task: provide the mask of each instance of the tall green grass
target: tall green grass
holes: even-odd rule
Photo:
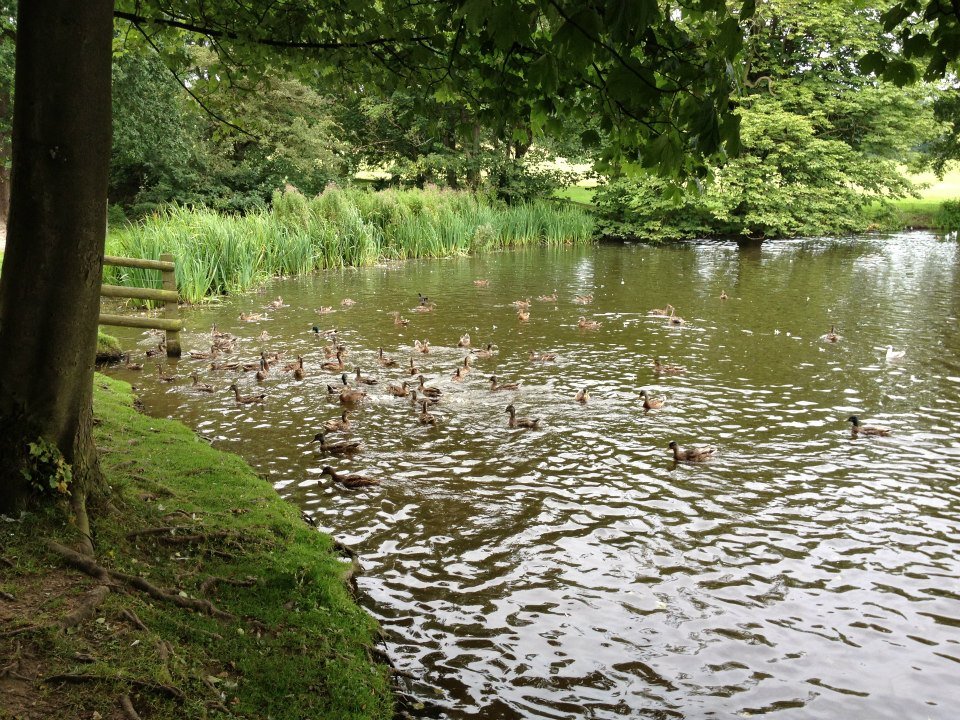
[[[547,201],[511,206],[498,205],[470,193],[439,190],[391,190],[380,192],[332,186],[312,199],[295,191],[275,192],[272,209],[241,216],[226,216],[204,209],[170,208],[135,225],[112,231],[107,241],[107,254],[155,259],[165,252],[174,254],[177,264],[177,282],[183,299],[193,304],[218,295],[244,292],[271,277],[303,274],[323,268],[370,265],[383,260],[430,257],[440,258],[521,246],[589,243],[593,230],[591,218],[579,209]],[[105,268],[105,281],[113,284],[159,288],[159,273],[125,268]]]

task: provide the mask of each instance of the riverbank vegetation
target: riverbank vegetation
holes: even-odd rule
[[[237,456],[215,450],[181,424],[138,414],[128,385],[98,375],[95,381],[95,436],[110,493],[94,501],[97,559],[68,550],[80,538],[75,526],[64,522],[65,509],[57,502],[4,523],[0,560],[0,657],[4,658],[2,714],[7,717],[133,717],[125,702],[141,716],[160,719],[191,717],[382,719],[393,717],[388,670],[377,662],[375,622],[355,604],[346,584],[355,569],[349,557],[338,555],[331,538],[311,527]]]

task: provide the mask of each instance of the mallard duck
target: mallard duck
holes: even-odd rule
[[[556,288],[551,295],[542,295],[538,296],[537,300],[544,302],[556,302],[558,297]]]
[[[330,371],[339,372],[343,371],[345,367],[343,360],[343,355],[342,350],[338,349],[336,355],[336,362],[329,361],[322,364],[322,369]]]
[[[664,308],[655,308],[648,311],[646,315],[653,316],[658,316],[665,317],[669,316],[674,312],[674,308],[671,304],[667,304]]]
[[[402,317],[399,311],[393,311],[391,314],[394,320],[394,324],[398,326],[407,326],[411,322],[407,319]]]
[[[233,391],[235,394],[236,403],[241,404],[250,404],[263,402],[265,398],[265,394],[241,396],[238,387],[234,382],[229,389]]]
[[[490,389],[492,391],[511,390],[515,390],[519,389],[519,383],[517,382],[504,383],[500,384],[496,376],[491,376],[489,379],[491,384]]]
[[[263,320],[266,316],[262,313],[240,313],[239,320],[247,322],[255,322]]]
[[[664,399],[660,398],[653,398],[649,396],[645,390],[641,390],[639,394],[643,399],[643,406],[644,410],[659,409],[664,405]]]
[[[317,314],[321,314],[321,315],[334,313],[335,309],[331,306],[322,306],[316,309]]]
[[[425,379],[422,374],[418,376],[419,384],[417,389],[419,393],[425,396],[433,398],[438,398],[443,392],[438,388],[425,385]]]
[[[429,412],[427,409],[429,402],[428,398],[420,400],[421,411],[419,415],[419,422],[422,424],[431,425],[435,425],[437,421],[437,417]]]
[[[557,355],[555,353],[543,352],[539,352],[531,350],[529,353],[528,358],[530,362],[547,362],[556,360]]]
[[[675,462],[697,462],[706,460],[711,457],[716,453],[716,448],[712,447],[701,447],[683,448],[673,441],[668,444],[668,448],[672,450]]]
[[[349,430],[351,426],[351,422],[348,417],[348,410],[343,410],[340,418],[334,418],[325,422],[324,429],[327,432],[345,432]]]
[[[260,368],[257,372],[255,377],[258,382],[264,381],[269,371],[269,366],[263,357],[260,362]]]
[[[124,367],[128,370],[135,371],[139,371],[143,369],[143,363],[131,363],[131,355],[129,352],[124,355],[125,362]]]
[[[422,369],[415,365],[412,354],[409,361],[408,374],[411,375],[416,375],[420,373]]]
[[[905,351],[899,350],[894,350],[892,346],[888,344],[887,348],[885,358],[888,363],[896,361],[905,357]]]
[[[585,405],[590,399],[588,388],[584,387],[576,393],[575,397],[575,401]]]
[[[861,425],[858,416],[852,415],[846,419],[852,423],[851,431],[853,436],[857,436],[861,434],[872,436],[887,436],[891,434],[891,430],[884,427],[868,425]]]
[[[388,386],[388,392],[392,395],[396,397],[405,397],[409,395],[408,382],[404,380],[400,385],[396,385],[392,384]]]
[[[259,342],[266,342],[270,340],[271,338],[270,334],[265,330],[263,330],[258,337]]]
[[[162,382],[166,382],[171,383],[177,380],[176,375],[168,375],[164,374],[165,365],[161,363],[157,365],[157,373],[158,379]]]
[[[488,287],[490,282],[489,279],[474,279],[473,284],[478,287]]]
[[[526,310],[530,308],[531,302],[529,298],[526,299],[516,300],[511,303],[519,310]]]
[[[211,384],[205,383],[200,383],[197,373],[191,373],[192,382],[192,389],[196,391],[210,393],[214,392],[214,388]]]
[[[838,342],[842,337],[835,332],[835,326],[831,325],[830,331],[822,335],[820,339],[826,342],[834,343]]]
[[[602,324],[601,322],[591,320],[587,320],[583,315],[578,318],[578,328],[585,330],[596,330],[600,328]]]
[[[538,428],[541,421],[539,418],[534,419],[528,418],[517,418],[515,407],[511,404],[506,407],[505,412],[509,413],[508,427],[513,428],[527,428],[534,429]]]
[[[233,340],[236,338],[231,333],[219,331],[216,324],[214,323],[211,328],[211,337],[215,339],[220,339]]]
[[[721,290],[721,292],[719,298],[722,302],[728,299],[728,296],[725,290]]]
[[[432,312],[435,307],[435,303],[431,302],[425,304],[421,304],[410,309],[411,312],[423,313]]]
[[[517,317],[518,321],[522,323],[528,322],[530,318],[530,313],[527,311],[518,308]]]
[[[675,310],[671,307],[671,312],[668,318],[668,324],[675,325],[681,325],[685,323],[685,321],[682,317],[675,315]]]
[[[427,401],[429,405],[435,405],[439,404],[439,398],[423,397],[418,396],[417,390],[409,390],[409,397],[411,405],[416,406],[423,401]]]
[[[276,299],[269,302],[266,307],[268,309],[279,309],[284,307],[288,307],[284,302],[281,296],[278,296]]]
[[[166,350],[165,343],[161,342],[155,348],[149,349],[144,353],[148,357],[153,357],[165,354]]]
[[[209,369],[213,371],[234,370],[240,369],[240,362],[232,362],[218,363],[214,362],[209,364]]]
[[[216,344],[210,346],[209,352],[195,351],[190,351],[189,356],[190,354],[191,359],[203,360],[210,359],[214,359],[219,355],[220,351]]]
[[[233,352],[235,340],[223,338],[218,338],[213,340],[213,343],[210,350],[215,350],[219,353],[228,353]]]
[[[344,298],[340,303],[342,307],[351,307],[355,305],[356,303],[357,302],[350,298]]]
[[[321,452],[330,455],[350,455],[362,450],[362,445],[360,441],[352,440],[345,440],[330,442],[326,441],[324,433],[322,432],[316,434],[312,441],[319,442]]]
[[[429,298],[425,296],[418,292],[418,304],[421,306],[425,306],[429,304]]]
[[[466,355],[463,359],[462,367],[459,368],[461,375],[464,376],[469,373],[472,369],[471,362],[471,355]]]
[[[486,358],[490,357],[495,354],[494,346],[489,342],[484,349],[475,349],[470,351],[477,357],[482,358]]]
[[[578,295],[573,298],[573,302],[577,304],[588,304],[592,302],[594,298],[593,293],[585,295]]]
[[[460,340],[458,342],[458,347],[465,348],[470,347],[471,339],[469,333],[465,333],[465,334],[461,336]]]
[[[254,362],[243,363],[239,366],[244,372],[248,372],[258,370],[266,370],[270,368],[267,362],[265,353],[261,352],[260,358]]]
[[[426,338],[422,343],[418,340],[414,340],[414,349],[419,352],[423,354],[430,354],[430,349],[429,342]]]
[[[291,372],[301,365],[301,358],[298,354],[297,360],[290,362],[286,363],[282,368],[282,372]]]
[[[341,391],[339,395],[339,402],[342,404],[352,405],[359,404],[368,395],[365,391],[347,386],[345,386]],[[345,383],[346,376],[344,373],[343,378]]]
[[[465,379],[465,375],[464,375],[460,366],[458,366],[455,370],[454,374],[450,377],[453,382],[461,382]]]
[[[655,374],[681,374],[686,372],[686,370],[683,366],[670,364],[663,364],[659,357],[654,360],[653,367]]]
[[[304,364],[302,356],[298,356],[299,363],[298,367],[294,369],[293,373],[294,379],[299,381],[305,379],[305,371]]]
[[[382,346],[378,350],[378,364],[382,367],[388,368],[393,367],[397,367],[398,363],[395,359],[385,356]]]
[[[357,384],[376,385],[379,381],[376,379],[362,376],[360,367],[356,365],[355,372],[355,380]]]
[[[330,466],[324,466],[321,471],[321,477],[324,475],[329,475],[333,481],[338,483],[347,488],[355,488],[372,486],[381,484],[378,479],[354,473],[350,474],[341,474],[336,471]]]
[[[335,336],[337,334],[337,330],[333,328],[326,330],[321,331],[317,325],[312,325],[312,331],[315,337],[319,338],[321,335],[325,337]]]

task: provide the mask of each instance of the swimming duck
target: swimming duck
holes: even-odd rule
[[[330,442],[326,442],[324,433],[321,432],[316,434],[312,441],[319,442],[321,452],[330,455],[350,455],[362,450],[362,445],[360,441],[352,440],[345,440]]]
[[[260,363],[260,368],[257,372],[255,377],[258,382],[261,382],[265,380],[269,370],[269,367],[266,362],[262,357]]]
[[[655,308],[648,311],[646,315],[653,316],[660,316],[664,317],[669,316],[674,312],[674,308],[671,304],[667,304],[664,308]]]
[[[588,388],[584,387],[576,393],[575,401],[585,405],[589,400],[590,396],[589,395]]]
[[[254,362],[243,363],[239,366],[244,372],[248,372],[256,370],[266,370],[270,368],[267,362],[265,353],[261,352],[260,358]]]
[[[367,395],[366,391],[346,386],[341,391],[339,395],[339,402],[342,404],[346,404],[350,405],[359,404]],[[345,382],[346,375],[344,374],[343,378]]]
[[[439,388],[428,386],[425,385],[425,379],[422,374],[418,376],[419,384],[417,389],[419,393],[425,396],[433,398],[439,398],[442,392]]]
[[[414,340],[414,349],[424,354],[429,354],[430,352],[429,342],[426,338],[422,343],[418,340]]]
[[[835,331],[835,326],[831,325],[830,331],[822,335],[820,339],[826,342],[834,343],[838,342],[842,338]]]
[[[199,381],[197,373],[193,373],[191,376],[193,382],[192,385],[192,389],[196,391],[210,393],[214,392],[214,387],[210,384],[206,383],[202,383]]]
[[[203,360],[208,359],[215,359],[219,355],[220,351],[216,344],[210,346],[210,352],[190,351],[189,356],[193,359]]]
[[[871,436],[887,436],[891,434],[891,430],[880,426],[861,425],[858,416],[854,415],[847,418],[847,421],[852,423],[851,431],[853,436],[857,436],[861,434]]]
[[[464,333],[466,334],[462,335],[458,343],[458,347],[470,347],[471,339],[469,333]]]
[[[715,454],[717,448],[711,447],[701,447],[683,448],[674,441],[671,441],[667,447],[673,451],[674,460],[678,462],[697,462],[706,460]]]
[[[211,328],[211,336],[215,339],[220,339],[233,340],[236,338],[231,333],[219,331],[216,324],[214,323]]]
[[[279,296],[274,300],[269,302],[266,307],[268,309],[279,309],[284,307],[288,307],[284,302],[281,296]]]
[[[429,412],[427,408],[430,401],[424,398],[420,403],[422,409],[419,415],[419,423],[427,425],[435,425],[437,421],[437,417]]]
[[[522,299],[513,301],[512,304],[517,307],[518,310],[526,310],[530,308],[531,302],[529,298],[524,300]]]
[[[578,328],[586,330],[594,330],[599,329],[602,324],[601,322],[590,320],[586,320],[584,316],[580,316],[578,320]]]
[[[535,419],[520,417],[522,418],[516,418],[516,411],[514,406],[511,404],[506,407],[505,412],[509,413],[508,427],[513,428],[523,428],[538,429],[540,422],[540,418]]]
[[[488,343],[485,348],[481,349],[475,349],[471,351],[474,355],[480,358],[487,358],[492,356],[495,352],[492,343]]]
[[[418,292],[418,303],[420,306],[424,306],[429,304],[429,298],[423,295],[421,294],[423,293]]]
[[[125,362],[124,367],[129,370],[134,371],[138,371],[143,369],[143,363],[131,363],[131,355],[129,352],[124,355]]]
[[[242,396],[240,394],[237,386],[235,383],[230,386],[230,390],[234,391],[237,404],[249,404],[263,402],[265,398],[265,394]]]
[[[161,342],[157,344],[157,348],[149,349],[144,353],[148,357],[153,357],[164,354],[166,351],[165,343]]]
[[[298,356],[299,363],[298,367],[294,369],[293,375],[295,380],[303,380],[305,377],[305,371],[302,357]]]
[[[490,282],[489,279],[474,279],[473,284],[478,287],[488,287]]]
[[[340,418],[331,419],[325,422],[324,426],[325,432],[345,432],[349,430],[351,426],[351,422],[348,417],[348,410],[344,409]]]
[[[345,367],[343,360],[343,355],[342,350],[338,349],[336,355],[336,362],[330,361],[323,363],[321,367],[326,370],[333,371],[343,371]]]
[[[421,313],[432,312],[435,307],[435,303],[430,302],[425,304],[421,304],[410,309],[411,312],[416,312]]]
[[[675,315],[675,310],[671,307],[671,312],[668,318],[668,324],[675,325],[681,325],[685,323],[685,321],[682,317]]]
[[[686,372],[686,370],[683,366],[670,364],[663,364],[659,357],[654,360],[654,374],[681,374]]]
[[[894,350],[892,346],[888,344],[885,357],[887,363],[894,362],[897,360],[902,359],[905,355],[905,351],[901,350]]]
[[[161,382],[165,382],[172,383],[177,379],[175,375],[168,375],[164,374],[165,365],[161,363],[157,365],[157,372],[158,378]]]
[[[388,386],[388,390],[390,394],[396,397],[405,397],[409,395],[408,382],[404,381],[399,385],[394,385],[392,384]]]
[[[513,390],[519,390],[519,383],[517,382],[504,383],[500,384],[496,376],[491,376],[489,379],[491,384],[490,391]]]
[[[323,466],[321,473],[321,477],[328,474],[334,482],[338,482],[343,486],[350,489],[377,485],[381,484],[378,479],[354,473],[348,474],[341,474],[336,471],[330,466]]]
[[[719,298],[722,302],[728,299],[728,296],[725,290],[721,290],[721,292]]]
[[[517,317],[518,321],[524,323],[529,321],[530,317],[530,312],[520,309],[519,309],[517,313]]]
[[[537,300],[545,302],[556,302],[558,297],[556,288],[551,295],[542,295],[538,296]]]
[[[366,377],[362,377],[360,368],[358,365],[355,369],[355,380],[357,384],[375,385],[379,382],[377,379]]]
[[[466,378],[460,366],[458,366],[455,370],[454,374],[450,377],[453,382],[461,382]]]
[[[399,311],[393,311],[391,314],[394,320],[394,324],[398,326],[407,326],[411,322],[407,319],[402,317]]]
[[[408,373],[410,375],[416,375],[422,372],[420,368],[414,364],[413,356],[411,355],[409,362]]]
[[[331,306],[322,306],[316,309],[317,313],[322,315],[325,314],[331,314],[336,310]]]
[[[425,400],[431,405],[436,405],[440,402],[438,398],[433,398],[427,397],[423,398],[418,396],[417,390],[409,390],[409,396],[411,405],[416,406]]]
[[[588,304],[592,302],[594,298],[593,293],[585,295],[578,295],[573,298],[573,302],[577,304]]]
[[[290,372],[295,370],[300,365],[301,357],[298,355],[296,360],[285,364],[282,369],[283,372]]]
[[[471,355],[466,355],[463,359],[463,363],[461,368],[459,368],[460,374],[464,376],[469,373],[472,369],[471,362]]]
[[[341,302],[341,306],[344,307],[351,307],[356,304],[356,303],[357,302],[350,298],[344,298]]]
[[[557,355],[555,353],[543,352],[539,352],[531,350],[528,356],[528,360],[531,362],[547,362],[556,360]]]
[[[249,322],[256,322],[264,319],[265,315],[262,313],[241,313],[238,320]]]
[[[660,398],[652,398],[647,394],[646,390],[641,390],[639,394],[643,399],[643,406],[644,410],[659,409],[664,405],[664,399]]]
[[[312,325],[312,331],[318,339],[322,334],[324,337],[335,336],[338,330],[335,329],[330,329],[322,331],[320,329],[317,325]]]
[[[236,370],[240,369],[240,362],[232,362],[218,363],[214,362],[209,364],[209,369],[213,371],[232,370]]]
[[[396,360],[392,358],[385,356],[381,346],[378,350],[378,364],[382,367],[388,368],[391,367],[396,367],[398,364]]]
[[[258,337],[259,342],[265,342],[270,341],[271,337],[267,331],[263,330]]]

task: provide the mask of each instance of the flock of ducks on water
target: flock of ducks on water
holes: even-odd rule
[[[340,384],[326,384],[327,397],[338,399],[343,408],[340,416],[327,421],[313,439],[325,456],[350,456],[363,450],[361,441],[346,439],[330,440],[329,434],[350,432],[352,424],[349,413],[363,403],[368,394],[364,388],[380,383],[377,379],[364,376],[359,365],[353,371],[353,386],[345,361],[350,351],[337,341],[337,330],[322,331],[316,324],[311,329],[317,341],[326,340],[328,344],[320,346],[326,359],[319,368],[339,375]],[[387,385],[387,392],[394,397],[407,399],[417,411],[417,420],[424,425],[435,425],[440,418],[429,410],[440,402],[442,391],[429,385],[414,357],[431,353],[429,340],[414,340],[408,364],[404,365],[378,348],[377,364],[384,369],[393,369],[409,378]],[[221,359],[233,352],[237,337],[218,329],[213,325],[209,351],[189,352],[190,359],[210,361],[209,370],[255,372],[256,382],[263,382],[276,368],[299,381],[307,376],[303,355],[284,363],[282,353],[262,351],[256,361],[244,362]],[[491,343],[474,349],[469,332],[460,337],[457,346],[468,351],[451,376],[452,382],[462,382],[473,369],[473,360],[494,357],[499,350]],[[683,447],[671,440],[667,446],[676,462],[702,462],[716,455],[717,449],[711,446]],[[348,489],[380,484],[379,480],[365,475],[342,473],[327,464],[320,472]],[[505,407],[508,428],[539,429],[542,419],[519,416],[512,402]],[[853,436],[888,436],[891,432],[888,428],[861,424],[858,416],[847,417]],[[250,405],[265,402],[267,393],[242,394],[235,381],[229,387],[238,405]],[[685,322],[671,304],[648,311],[647,315],[665,318],[668,325],[681,325]],[[652,362],[655,375],[679,375],[687,372],[684,366],[665,363],[658,357]],[[488,378],[490,392],[517,391],[521,383],[505,382],[492,373]],[[650,396],[645,389],[639,391],[644,412],[664,407],[665,399]],[[529,322],[531,302],[529,298],[513,301],[519,323]],[[190,389],[205,393],[215,393],[214,385],[200,381],[198,373],[192,372]],[[432,312],[437,305],[419,292],[418,304],[409,310],[418,313]],[[529,362],[551,362],[558,356],[554,353],[530,350]],[[179,378],[166,372],[161,361],[156,367],[158,382],[173,383]],[[581,330],[594,331],[603,323],[580,316],[577,325]],[[843,339],[832,325],[830,331],[819,338],[824,342],[837,343]],[[577,390],[573,400],[581,405],[590,402],[589,388]],[[241,313],[239,320],[251,322],[267,319],[265,313]],[[906,354],[888,345],[885,359],[892,363]],[[409,323],[398,310],[390,313],[394,325],[406,327]],[[588,306],[593,300],[593,294],[574,296],[573,303]],[[130,370],[143,370],[143,363],[132,363],[128,352],[125,356],[125,367]],[[156,347],[146,351],[148,357],[162,355],[165,349],[161,341]],[[279,297],[264,308],[274,310],[289,306]],[[555,289],[552,294],[537,297],[540,302],[556,302],[558,295]],[[472,282],[477,287],[489,287],[489,279],[479,279]],[[340,304],[346,308],[357,303],[347,297]],[[332,312],[332,307],[326,306],[316,310],[320,315]],[[257,339],[265,343],[271,336],[264,330]],[[718,297],[722,301],[729,299],[725,291]]]

